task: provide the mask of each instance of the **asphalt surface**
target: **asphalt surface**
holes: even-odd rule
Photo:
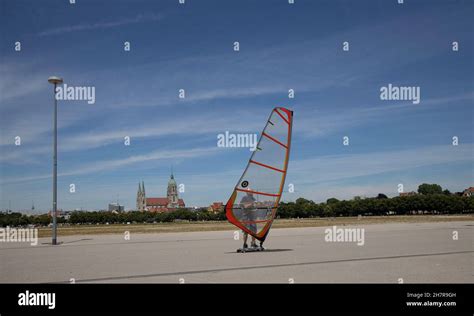
[[[473,283],[474,221],[455,222],[342,226],[337,228],[364,228],[364,245],[349,241],[335,242],[326,241],[326,227],[275,229],[271,231],[265,245],[267,251],[240,254],[235,251],[241,246],[242,240],[234,240],[234,231],[145,234],[132,234],[127,241],[125,235],[96,235],[59,237],[60,245],[52,247],[50,239],[41,238],[35,247],[28,243],[0,242],[0,283],[70,283],[261,283],[399,283]]]

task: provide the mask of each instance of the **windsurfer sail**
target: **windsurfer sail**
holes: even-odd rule
[[[227,219],[233,224],[263,243],[274,220],[284,185],[288,165],[290,149],[293,119],[293,112],[283,107],[278,107],[273,109],[258,142],[256,149],[252,154],[245,170],[234,189],[225,207]]]

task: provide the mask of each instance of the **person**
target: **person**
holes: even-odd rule
[[[257,226],[255,222],[256,218],[256,212],[254,207],[255,199],[252,192],[247,192],[245,196],[243,196],[240,202],[243,212],[243,221],[248,221],[251,223],[247,223],[246,226],[248,229],[256,234],[257,232]],[[244,243],[243,248],[248,248],[248,243],[247,245],[248,237],[248,233],[243,230],[243,235]],[[252,235],[251,243],[251,247],[257,248],[256,238]]]

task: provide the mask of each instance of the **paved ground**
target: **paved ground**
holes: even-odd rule
[[[242,254],[234,253],[242,242],[234,240],[233,231],[149,234],[133,234],[128,242],[123,235],[100,235],[72,236],[61,238],[62,244],[58,246],[48,245],[49,239],[40,239],[38,246],[21,243],[0,243],[0,283],[33,282],[68,282],[72,277],[78,282],[126,283],[176,283],[180,282],[193,283],[249,282],[288,283],[291,279],[296,283],[306,282],[319,283],[397,283],[401,277],[405,283],[462,283],[473,282],[474,221],[462,222],[369,225],[351,226],[365,229],[365,245],[359,246],[354,243],[325,241],[325,228],[293,228],[272,230],[266,243],[267,252]],[[458,240],[453,240],[453,231],[458,231]]]

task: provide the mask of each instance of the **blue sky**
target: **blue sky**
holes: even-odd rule
[[[287,184],[294,183],[295,193],[284,192],[283,200],[290,201],[302,196],[320,202],[330,197],[351,198],[356,195],[373,196],[380,192],[394,197],[400,182],[406,191],[415,190],[420,182],[438,183],[454,192],[474,185],[473,162],[473,18],[474,8],[472,1],[406,1],[401,6],[396,0],[378,1],[297,1],[292,6],[285,1],[220,1],[186,0],[186,5],[179,5],[178,0],[154,1],[78,1],[73,6],[67,1],[0,1],[1,52],[0,81],[0,178],[1,209],[28,210],[34,200],[37,212],[49,210],[52,198],[52,88],[46,79],[51,75],[61,75],[68,85],[96,87],[96,104],[80,101],[59,101],[59,176],[58,181],[59,209],[102,209],[117,199],[128,209],[134,208],[138,181],[145,181],[148,196],[165,196],[167,180],[172,166],[178,183],[185,184],[184,199],[188,206],[203,206],[215,201],[226,201],[251,155],[247,148],[217,148],[217,134],[227,131],[234,133],[260,133],[273,106],[285,106],[294,110],[294,132]],[[402,86],[420,86],[421,102],[416,105],[408,101],[381,101],[379,88],[390,84]],[[186,89],[186,99],[178,99],[178,89]],[[123,146],[124,136],[131,136],[131,146]],[[452,51],[452,41],[459,41],[459,52]],[[349,41],[350,51],[342,51],[343,41]],[[288,99],[288,89],[295,89],[295,99]],[[349,136],[350,146],[342,146],[343,136]],[[122,48],[126,40],[132,44],[128,53]],[[15,135],[22,138],[21,146],[14,146]],[[452,136],[459,137],[459,146],[452,146]],[[240,52],[233,51],[234,41],[240,42]],[[76,193],[68,193],[71,182],[76,185]],[[21,42],[21,52],[14,51],[16,41]]]

